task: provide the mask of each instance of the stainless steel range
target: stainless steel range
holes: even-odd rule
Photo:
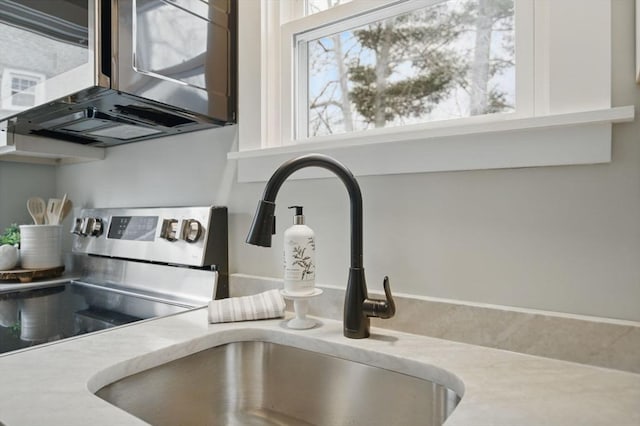
[[[203,207],[100,209],[83,209],[72,225],[72,269],[79,272],[80,278],[64,283],[0,293],[0,354],[44,343],[115,327],[146,319],[173,314],[204,306],[212,299],[228,297],[227,208]]]

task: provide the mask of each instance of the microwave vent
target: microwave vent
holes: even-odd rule
[[[38,129],[36,130],[32,130],[31,134],[38,136],[56,139],[86,145],[93,145],[99,142],[95,139],[82,136],[45,129]]]
[[[192,124],[196,122],[183,116],[162,111],[151,107],[135,105],[115,105],[119,113],[141,119],[165,127],[174,127],[187,124]]]

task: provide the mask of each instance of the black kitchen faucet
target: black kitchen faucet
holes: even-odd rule
[[[255,215],[246,242],[250,244],[266,247],[271,247],[271,237],[275,232],[275,199],[281,186],[288,177],[297,170],[308,167],[319,167],[329,170],[339,177],[345,185],[349,195],[351,210],[351,261],[344,305],[344,323],[343,328],[344,336],[351,338],[369,338],[370,317],[391,318],[395,313],[395,305],[391,293],[388,277],[385,277],[383,285],[387,299],[369,299],[366,284],[363,262],[363,214],[361,190],[357,181],[351,172],[341,163],[329,156],[318,154],[308,154],[284,163],[273,173],[266,186]]]

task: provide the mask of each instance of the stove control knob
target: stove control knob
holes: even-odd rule
[[[91,225],[88,235],[96,237],[100,236],[103,232],[103,226],[102,219],[98,218],[93,218],[93,222]]]
[[[189,243],[193,243],[199,240],[202,234],[202,226],[200,222],[194,219],[187,219],[182,221],[182,239]]]
[[[100,218],[92,217],[87,217],[82,219],[82,223],[80,227],[80,235],[85,236],[92,236],[97,237],[101,235],[103,230],[102,221]]]
[[[74,217],[74,222],[71,229],[71,233],[74,234],[81,236],[85,236],[82,233],[83,218],[76,217],[75,219]]]
[[[174,219],[164,219],[163,222],[160,237],[172,242],[177,240],[178,220]]]

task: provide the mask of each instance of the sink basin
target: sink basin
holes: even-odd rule
[[[246,341],[217,346],[118,380],[98,390],[96,395],[112,404],[153,425],[223,425],[228,426],[275,425],[328,425],[441,425],[458,403],[459,398],[452,390],[430,381],[396,372],[297,348],[266,342]]]

